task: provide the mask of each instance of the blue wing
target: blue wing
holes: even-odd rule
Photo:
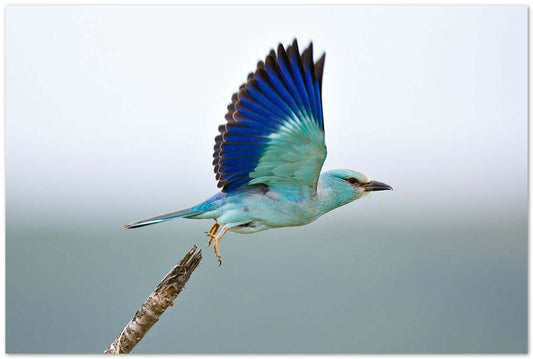
[[[280,43],[277,54],[272,49],[265,62],[259,62],[256,71],[248,76],[248,80],[232,98],[232,103],[228,106],[227,123],[219,127],[220,134],[216,138],[214,161],[216,177],[223,192],[228,192],[238,188],[258,184],[276,185],[291,189],[299,188],[314,193],[321,168],[326,157],[326,153],[321,96],[322,77],[325,54],[314,64],[312,43],[300,54],[296,39],[286,50]]]

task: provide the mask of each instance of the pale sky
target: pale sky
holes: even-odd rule
[[[484,206],[520,201],[526,188],[527,115],[526,18],[525,7],[366,7],[290,7],[23,7],[8,7],[6,35],[6,104],[7,180],[12,199],[24,196],[40,198],[45,187],[57,206],[82,201],[84,194],[92,198],[113,196],[118,210],[122,201],[134,195],[150,212],[189,206],[217,192],[211,161],[213,142],[231,96],[270,49],[297,37],[302,47],[313,39],[316,59],[323,51],[327,52],[323,88],[324,111],[328,156],[324,169],[351,168],[392,185],[398,191],[379,198],[382,202],[431,198],[441,205],[452,206],[458,200]],[[136,206],[133,200],[126,207]]]

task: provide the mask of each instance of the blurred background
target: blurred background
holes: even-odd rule
[[[7,353],[100,353],[108,346],[167,272],[195,244],[204,249],[204,259],[179,298],[135,349],[134,353],[523,353],[527,352],[527,6],[7,6],[5,19],[6,139],[6,347]],[[323,99],[328,156],[324,169],[351,168],[395,187],[393,192],[379,192],[327,214],[310,225],[243,235],[229,233],[221,242],[223,264],[220,269],[204,234],[211,227],[211,221],[178,220],[126,232],[121,224],[194,205],[217,192],[212,165],[212,147],[232,94],[277,43],[289,44],[296,37],[303,49],[312,39],[316,58],[326,51]]]

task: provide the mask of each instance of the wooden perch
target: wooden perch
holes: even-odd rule
[[[148,331],[159,319],[159,318],[168,307],[173,305],[173,302],[182,290],[192,273],[200,263],[202,258],[201,251],[196,252],[198,247],[194,246],[177,265],[169,272],[136,313],[132,319],[104,352],[109,354],[130,353],[135,346],[144,336]]]

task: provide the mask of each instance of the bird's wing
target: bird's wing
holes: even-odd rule
[[[265,62],[260,61],[255,72],[249,75],[247,83],[242,85],[238,93],[234,94],[226,115],[227,123],[219,127],[220,134],[215,139],[214,164],[218,186],[225,192],[251,185],[262,184],[315,193],[319,174],[326,156],[321,94],[322,77],[325,54],[314,64],[312,42],[300,56],[296,39],[286,50],[280,43],[277,53],[272,49]]]

